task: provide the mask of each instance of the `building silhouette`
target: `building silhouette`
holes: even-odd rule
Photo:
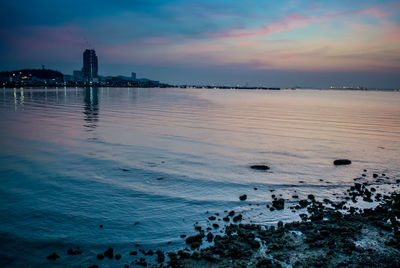
[[[98,58],[97,58],[95,50],[92,50],[86,49],[83,54],[83,61],[82,76],[84,80],[89,81],[94,81],[92,80],[98,77]]]

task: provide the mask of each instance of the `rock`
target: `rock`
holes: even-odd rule
[[[210,231],[207,235],[207,241],[211,243],[213,240],[214,236]]]
[[[278,210],[280,210],[284,209],[284,199],[280,198],[280,199],[273,200],[272,202],[272,206]]]
[[[46,258],[49,260],[55,260],[61,257],[57,254],[53,252],[53,253],[47,256]]]
[[[121,254],[116,254],[115,257],[116,261],[117,260],[121,259]]]
[[[374,173],[373,176],[373,178],[377,178],[378,176],[379,175]]]
[[[132,251],[128,254],[133,255],[137,255],[137,251]]]
[[[233,221],[236,222],[240,220],[242,220],[242,215],[240,214],[238,215],[234,217],[233,216]]]
[[[185,238],[186,236],[187,235],[183,234],[179,236],[182,238]]]
[[[157,262],[160,263],[164,262],[165,258],[164,252],[160,250],[159,250],[157,251],[156,252],[157,258]]]
[[[219,228],[219,225],[215,223],[213,225],[214,228]]]
[[[79,255],[83,252],[79,250],[78,249],[74,251],[73,249],[68,249],[67,254],[70,255]]]
[[[192,236],[191,236],[186,239],[186,244],[188,244],[192,247],[190,248],[193,249],[199,248],[202,243],[202,238],[204,237],[200,234]]]
[[[100,226],[99,224],[99,228],[103,228],[103,227],[102,223]]]
[[[335,165],[350,165],[351,163],[351,161],[347,159],[340,159],[336,160],[332,163]]]
[[[302,208],[306,208],[304,207],[308,206],[309,202],[308,201],[304,199],[305,200],[301,200],[300,199],[299,204]]]
[[[98,254],[97,257],[98,260],[103,260],[104,258],[104,256],[102,254]]]
[[[235,212],[236,211],[231,210],[228,215],[231,217],[234,216]]]
[[[227,216],[223,218],[224,221],[229,222],[230,220],[231,219]]]
[[[245,194],[242,195],[238,198],[242,201],[243,201],[247,199],[247,195]]]
[[[104,253],[104,257],[105,256],[111,259],[113,258],[113,248],[111,248],[107,249]]]
[[[88,266],[88,268],[98,268],[100,266],[96,265],[90,265],[92,266]]]
[[[268,170],[271,168],[266,165],[252,165],[251,168],[257,170],[262,170],[266,171],[264,170]]]
[[[213,221],[217,219],[216,218],[215,216],[210,216],[208,219]]]

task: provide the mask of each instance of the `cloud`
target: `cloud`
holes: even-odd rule
[[[307,16],[297,13],[290,13],[282,17],[277,21],[260,27],[256,29],[251,29],[235,28],[216,33],[212,33],[211,36],[217,38],[248,38],[266,36],[276,33],[288,31],[299,28],[304,28],[310,25],[310,23],[321,22],[328,20],[332,20],[344,17],[350,17],[359,15],[363,15],[378,18],[384,18],[398,11],[396,7],[400,6],[400,2],[396,2],[388,4],[376,6],[353,11],[337,12],[330,12],[317,16]],[[315,6],[309,6],[309,10],[314,10]]]

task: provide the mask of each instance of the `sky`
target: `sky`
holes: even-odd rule
[[[10,70],[24,68],[39,68],[43,65],[67,74],[82,67],[82,52],[87,48],[95,49],[99,59],[99,75],[128,75],[134,71],[139,76],[174,84],[190,84],[271,86],[288,87],[300,86],[307,87],[358,86],[384,88],[400,88],[400,1],[372,0],[330,0],[318,1],[296,0],[279,1],[265,0],[102,0],[28,0],[0,1],[0,70]]]

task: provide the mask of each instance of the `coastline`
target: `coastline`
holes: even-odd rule
[[[298,205],[285,209],[294,209],[304,211],[300,216],[303,220],[285,223],[279,221],[277,226],[266,226],[258,224],[240,224],[233,223],[226,227],[223,235],[218,235],[213,238],[214,245],[205,248],[199,249],[200,237],[210,240],[206,232],[198,228],[198,234],[192,237],[199,237],[193,244],[192,239],[186,240],[187,244],[197,249],[189,253],[185,251],[179,251],[175,253],[168,253],[171,260],[168,264],[173,267],[295,267],[363,267],[367,266],[396,267],[400,266],[400,235],[399,228],[400,206],[399,179],[391,179],[384,174],[380,175],[374,173],[371,180],[363,176],[356,178],[354,183],[343,196],[343,201],[337,203],[327,199],[319,201],[313,195],[309,195],[307,199],[299,200]],[[356,206],[358,200],[378,203],[377,207],[361,209]],[[393,192],[384,194],[376,192],[376,185],[392,185]],[[284,209],[277,202],[274,209]]]
[[[93,268],[108,264],[109,260],[115,259],[112,265],[119,265],[139,267],[321,267],[352,267],[369,266],[394,267],[400,265],[400,234],[399,230],[400,206],[400,179],[387,177],[386,174],[368,174],[365,169],[363,174],[354,180],[354,184],[340,197],[341,201],[322,200],[311,194],[306,199],[298,200],[296,205],[287,206],[284,199],[273,196],[275,201],[266,210],[280,210],[289,209],[300,213],[301,221],[285,222],[279,221],[277,225],[268,226],[261,224],[241,223],[243,216],[234,211],[226,211],[212,214],[207,212],[207,226],[195,225],[193,234],[182,234],[180,238],[185,239],[187,247],[173,252],[165,252],[159,249],[142,250],[138,244],[134,251],[117,253],[111,247],[93,257],[97,260],[89,267]],[[47,256],[48,262],[62,265],[62,260],[56,251]],[[79,255],[83,252],[78,249],[68,249],[67,255]],[[356,205],[360,202],[371,203],[371,208],[361,208]],[[123,255],[131,257],[130,263],[118,262]],[[239,196],[241,202],[246,202],[247,197]],[[381,192],[384,187],[391,187],[390,191]]]

